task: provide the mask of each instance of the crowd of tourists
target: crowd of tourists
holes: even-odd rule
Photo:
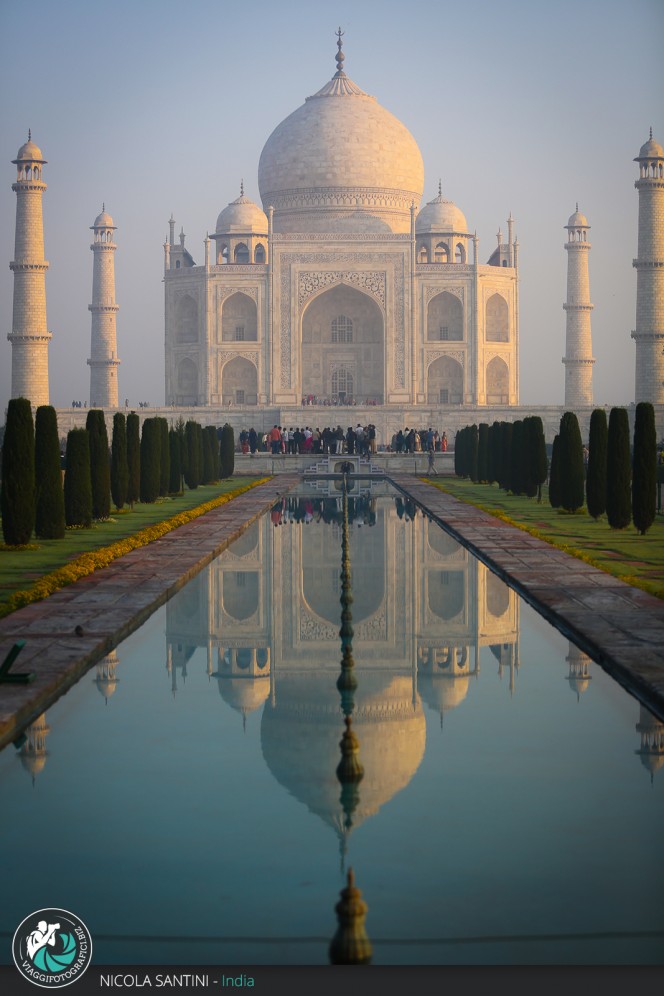
[[[274,455],[296,455],[300,454],[329,455],[348,454],[369,457],[378,451],[376,427],[372,422],[365,425],[359,424],[345,428],[340,425],[328,426],[323,429],[309,427],[284,427],[275,424],[272,429],[262,433],[257,432],[254,427],[242,430],[239,435],[239,448],[242,453],[254,455],[258,452],[268,452]],[[446,452],[448,447],[447,435],[431,428],[419,430],[407,427],[393,435],[388,446],[383,449],[396,453]]]
[[[339,424],[336,428],[328,426],[323,429],[309,427],[285,427],[274,425],[272,429],[259,435],[254,428],[240,431],[239,442],[241,452],[253,455],[259,451],[270,452],[274,455],[283,455],[312,454],[316,455],[341,454],[368,456],[376,452],[376,430],[374,425],[370,423],[364,427],[358,423],[355,427],[349,426],[345,431]]]

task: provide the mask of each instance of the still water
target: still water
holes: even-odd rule
[[[51,905],[79,914],[92,932],[96,964],[206,965],[325,964],[337,923],[334,909],[351,866],[367,907],[366,928],[376,964],[663,964],[664,956],[663,872],[664,726],[442,530],[394,495],[352,499],[349,517],[354,662],[357,682],[351,718],[364,774],[353,799],[342,806],[337,770],[344,724],[336,682],[340,663],[341,500],[314,491],[285,500],[203,571],[30,727],[24,745],[0,753],[3,877],[0,931],[9,939],[23,916]]]

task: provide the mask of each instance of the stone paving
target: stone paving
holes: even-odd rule
[[[94,664],[137,628],[160,606],[239,535],[282,494],[298,482],[299,476],[282,475],[255,488],[148,545],[127,554],[106,567],[42,600],[15,612],[0,621],[0,663],[18,640],[25,640],[25,646],[18,655],[11,671],[33,673],[36,677],[28,684],[0,684],[0,748],[15,738],[22,729],[56,700]]]
[[[443,524],[448,531],[554,625],[664,721],[664,601],[625,583],[476,508],[440,491],[427,482],[409,475],[389,474],[393,483],[408,493],[430,516]]]
[[[0,621],[0,662],[18,639],[26,641],[11,672],[33,672],[36,678],[28,684],[0,684],[0,748],[16,738],[22,729],[45,710],[98,661],[138,627],[159,607],[300,479],[298,474],[282,474],[143,548],[136,550],[41,602],[25,607]],[[393,474],[390,479],[516,591],[664,721],[664,602],[573,558],[538,539],[444,493],[410,474]]]

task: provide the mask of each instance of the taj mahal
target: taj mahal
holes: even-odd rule
[[[165,410],[196,410],[196,418],[218,424],[220,415],[238,426],[291,423],[301,405],[354,407],[360,420],[368,412],[383,441],[404,424],[444,422],[449,432],[472,421],[519,418],[519,245],[511,212],[491,251],[480,258],[479,241],[461,209],[445,197],[440,181],[436,198],[423,204],[424,166],[419,147],[405,125],[345,74],[341,28],[337,34],[336,73],[275,128],[263,147],[257,169],[261,206],[249,199],[239,183],[239,196],[219,212],[214,232],[205,237],[203,262],[196,262],[171,216],[164,252]],[[42,152],[30,136],[15,158],[17,207],[12,333],[12,397],[29,397],[35,405],[48,403],[48,332],[41,200],[45,189]],[[639,207],[635,344],[635,401],[653,401],[661,432],[664,413],[664,151],[651,134],[637,155]],[[564,403],[587,423],[593,406],[589,223],[578,204],[566,223],[567,278]],[[105,206],[94,222],[90,365],[90,405],[112,410],[119,405],[114,263],[116,226]],[[562,408],[543,413],[546,429],[556,431]],[[69,411],[62,428],[75,424],[82,416]]]

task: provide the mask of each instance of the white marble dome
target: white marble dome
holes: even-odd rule
[[[41,150],[31,139],[31,132],[29,132],[29,137],[27,142],[22,145],[18,151],[16,159],[12,161],[15,164],[25,162],[35,162],[43,164],[46,163]]]
[[[241,195],[222,210],[217,219],[216,234],[250,234],[267,235],[268,229],[268,220],[265,214],[256,203],[246,196],[242,190]]]
[[[418,234],[431,233],[441,233],[468,234],[468,228],[467,221],[464,214],[453,202],[443,199],[441,191],[437,197],[427,203],[417,216],[416,221],[416,230]]]
[[[274,206],[274,231],[279,232],[332,232],[339,231],[408,232],[410,228],[410,208],[413,201],[418,208],[422,196],[424,176],[423,161],[417,144],[408,130],[398,119],[362,90],[339,69],[333,79],[278,125],[267,140],[260,157],[258,180],[264,209]]]

